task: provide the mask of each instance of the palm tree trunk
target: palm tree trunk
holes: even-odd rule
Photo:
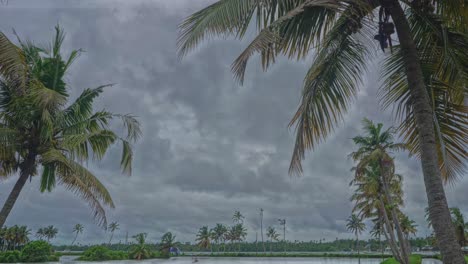
[[[401,226],[399,222],[398,216],[395,209],[393,202],[393,200],[389,192],[388,184],[387,179],[389,179],[389,175],[390,169],[386,164],[386,160],[382,160],[384,161],[381,161],[381,170],[382,180],[385,198],[387,199],[387,201],[391,208],[390,211],[392,218],[393,223],[394,223],[398,239],[400,243],[400,248],[402,253],[402,257],[404,261],[404,263],[409,263],[409,255],[407,247],[407,243],[402,231]]]
[[[7,217],[8,217],[22,190],[27,180],[30,176],[34,168],[34,164],[36,155],[30,154],[26,160],[21,164],[21,169],[20,176],[9,195],[0,213],[0,228],[2,228],[6,221]]]
[[[108,243],[110,247],[111,243],[113,236],[113,232],[111,232],[111,235]]]
[[[73,245],[77,238],[78,234],[78,232],[77,232],[75,237],[71,244],[73,247]]]
[[[462,251],[456,240],[455,230],[452,224],[448,204],[446,198],[440,171],[438,164],[438,158],[434,125],[434,116],[428,93],[424,82],[423,75],[416,45],[413,39],[410,27],[403,10],[398,0],[382,0],[382,2],[388,5],[390,13],[394,22],[400,43],[401,51],[403,52],[407,78],[411,96],[413,101],[413,112],[419,132],[420,151],[421,161],[429,207],[430,218],[436,235],[444,263],[459,264],[465,264],[465,262]]]
[[[359,243],[359,236],[357,232],[356,234],[356,246],[358,254],[358,258],[360,256]]]
[[[395,235],[391,226],[385,207],[385,205],[382,199],[380,201],[380,209],[384,218],[384,221],[387,232],[385,234],[390,247],[392,251],[393,255],[398,262],[403,263],[404,263],[402,254],[401,253],[397,246],[396,241]]]

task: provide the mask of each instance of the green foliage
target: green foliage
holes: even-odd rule
[[[124,260],[129,259],[129,257],[127,253],[123,251],[113,251],[103,246],[94,246],[86,250],[79,259],[79,260],[88,261],[95,261],[116,260]]]
[[[25,246],[22,251],[22,262],[45,262],[50,261],[56,258],[53,252],[52,246],[48,243],[44,241],[32,241]]]
[[[48,49],[42,49],[32,42],[23,42],[19,40],[19,47],[13,48],[10,42],[0,33],[0,50],[9,54],[0,54],[0,175],[7,177],[12,176],[20,169],[27,176],[40,176],[40,192],[51,191],[58,185],[62,185],[88,202],[94,213],[95,217],[102,226],[107,226],[104,206],[115,207],[110,194],[99,180],[84,165],[85,161],[92,159],[102,160],[110,147],[118,143],[122,144],[121,170],[130,175],[133,155],[131,143],[136,141],[141,134],[140,126],[136,118],[130,115],[115,114],[107,111],[96,111],[94,105],[95,101],[108,85],[102,85],[92,89],[86,88],[76,99],[70,98],[70,87],[65,83],[67,71],[82,50],[74,50],[67,57],[60,51],[64,38],[64,31],[57,25],[55,37]],[[121,133],[114,129],[113,121],[119,121],[124,129]],[[26,83],[13,76],[22,76],[25,68],[27,76]],[[42,233],[38,235],[49,239],[53,238]],[[12,63],[16,61],[15,65],[5,65],[5,61]]]
[[[12,251],[0,252],[0,263],[14,263],[21,262],[22,258],[21,256],[21,252],[17,250]]]
[[[422,257],[419,255],[413,255],[411,256],[410,257],[410,264],[421,264],[422,262]],[[382,264],[398,264],[400,263],[393,258],[389,258],[381,263]]]
[[[136,239],[137,244],[133,246],[129,254],[130,258],[138,260],[147,259],[151,257],[151,253],[147,245],[146,244],[146,240],[147,234],[145,233],[140,233],[132,237]]]

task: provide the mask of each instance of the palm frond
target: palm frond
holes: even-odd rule
[[[256,0],[221,0],[195,13],[186,19],[179,25],[180,33],[178,40],[178,48],[180,56],[185,56],[189,51],[193,49],[201,42],[214,36],[225,35],[235,35],[238,37],[242,37],[247,29],[250,21],[260,1]]]
[[[439,155],[439,164],[442,173],[445,180],[451,182],[466,172],[466,164],[468,156],[465,148],[468,144],[468,108],[463,101],[460,102],[460,96],[465,97],[462,93],[454,93],[460,95],[455,97],[453,91],[460,88],[452,89],[450,84],[441,80],[434,74],[433,67],[424,67],[428,66],[429,62],[423,60],[423,69],[426,79],[426,83],[433,107],[434,113],[435,129],[437,136],[437,144]],[[383,69],[385,81],[384,86],[381,87],[382,99],[385,107],[394,106],[397,118],[400,120],[401,124],[398,129],[410,151],[414,155],[419,157],[419,137],[412,106],[412,102],[406,77],[404,74],[404,64],[402,55],[396,46],[396,50],[386,61]]]
[[[366,62],[370,54],[366,47],[352,37],[348,27],[350,19],[354,21],[350,16],[343,15],[326,36],[324,42],[320,48],[313,64],[306,76],[302,96],[302,101],[295,115],[290,123],[290,126],[296,124],[296,142],[294,148],[293,155],[289,171],[292,173],[301,173],[302,169],[301,162],[304,158],[306,149],[314,148],[319,142],[325,139],[328,135],[342,119],[344,113],[346,113],[349,105],[357,93],[358,86],[362,81],[362,75],[366,68]]]
[[[24,92],[26,88],[27,80],[27,66],[24,55],[21,50],[15,45],[0,31],[0,74],[6,81],[12,87],[16,87],[20,92]]]
[[[69,106],[64,110],[64,120],[69,123],[78,120],[82,119],[87,118],[92,114],[93,108],[93,103],[95,98],[96,98],[103,92],[104,88],[113,86],[111,84],[105,84],[107,85],[102,85],[92,89],[89,88],[84,90],[80,96]]]
[[[267,69],[271,62],[274,62],[275,57],[279,52],[288,53],[290,57],[296,55],[298,59],[307,55],[313,43],[318,43],[326,28],[330,27],[333,21],[335,12],[344,7],[344,4],[334,1],[312,0],[307,0],[297,6],[262,29],[257,36],[240,55],[232,65],[232,69],[237,79],[242,83],[244,79],[245,71],[248,61],[253,54],[257,53],[261,53],[262,57],[262,64],[264,69]]]

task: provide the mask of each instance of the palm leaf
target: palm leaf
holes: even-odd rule
[[[18,47],[12,43],[10,41],[1,31],[0,33],[0,75],[5,78],[7,83],[13,87],[16,87],[19,91],[24,92],[26,88],[27,80],[27,67],[24,55]]]
[[[338,122],[342,120],[343,114],[347,112],[349,105],[354,98],[358,90],[358,86],[362,81],[361,77],[366,68],[366,59],[368,59],[370,54],[365,46],[351,36],[348,26],[351,16],[343,15],[334,27],[329,32],[320,48],[313,64],[306,76],[302,96],[302,101],[289,126],[296,125],[296,142],[294,148],[293,155],[289,171],[292,173],[302,173],[302,169],[301,162],[304,158],[306,149],[314,148],[318,143],[326,138],[329,133],[333,131]]]

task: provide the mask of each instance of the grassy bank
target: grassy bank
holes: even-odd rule
[[[421,264],[422,260],[422,257],[419,255],[413,255],[411,256],[410,257],[410,264]],[[391,258],[382,262],[382,264],[398,264],[400,263],[393,258]]]

